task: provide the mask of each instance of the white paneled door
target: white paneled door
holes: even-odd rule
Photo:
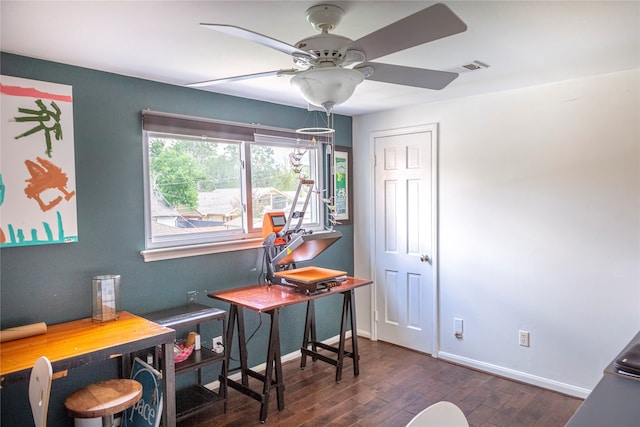
[[[436,193],[437,129],[436,124],[397,130],[371,133],[375,149],[375,292],[374,335],[377,339],[431,354],[436,348],[435,331],[437,307],[434,261],[436,254]]]

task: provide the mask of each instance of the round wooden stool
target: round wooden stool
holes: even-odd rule
[[[91,384],[74,392],[65,399],[65,406],[70,416],[77,418],[95,418],[102,417],[102,423],[103,427],[112,427],[114,414],[121,412],[134,405],[142,397],[142,386],[138,381],[127,379],[112,379]]]

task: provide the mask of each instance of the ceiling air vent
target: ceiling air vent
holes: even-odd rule
[[[476,60],[471,63],[464,65],[460,66],[467,71],[474,71],[482,69],[489,68],[489,65],[485,63]]]

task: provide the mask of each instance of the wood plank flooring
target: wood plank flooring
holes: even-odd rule
[[[386,343],[360,338],[360,375],[354,378],[352,361],[347,359],[340,384],[335,382],[335,367],[319,361],[314,363],[308,359],[306,369],[300,370],[299,359],[283,364],[283,374],[285,385],[285,409],[277,411],[275,390],[272,391],[267,425],[280,426],[404,426],[414,415],[435,402],[447,400],[456,404],[463,410],[471,427],[547,427],[564,426],[583,400],[529,385],[490,375],[433,358],[429,356]],[[230,388],[227,414],[223,413],[221,405],[178,424],[179,427],[242,426],[259,426],[259,403]],[[259,390],[258,383],[251,383]]]

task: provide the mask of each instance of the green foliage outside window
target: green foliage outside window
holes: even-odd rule
[[[206,177],[203,170],[198,164],[192,155],[184,151],[183,146],[179,143],[166,147],[163,142],[154,143],[152,144],[151,157],[151,170],[153,170],[153,177],[155,186],[168,204],[174,207],[182,206],[192,209],[198,206],[198,194],[197,190],[198,182]]]
[[[150,140],[150,169],[155,189],[170,206],[177,207],[196,208],[198,204],[198,192],[208,192],[226,188],[237,188],[241,187],[239,146],[235,144],[221,144],[209,141],[175,140],[158,138]],[[300,176],[292,171],[288,164],[287,154],[292,150],[275,149],[270,146],[254,144],[251,149],[252,188],[272,187],[284,191],[296,191]],[[309,169],[306,165],[299,175],[309,177]],[[260,206],[256,205],[253,213],[261,217]]]

